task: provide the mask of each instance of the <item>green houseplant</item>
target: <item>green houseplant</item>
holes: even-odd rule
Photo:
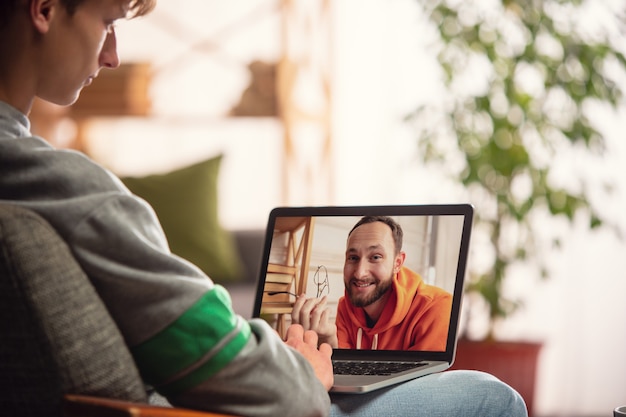
[[[615,75],[624,73],[626,61],[615,42],[621,39],[610,31],[619,24],[615,13],[603,17],[601,26],[585,31],[579,20],[589,10],[581,0],[495,0],[491,2],[471,2],[440,0],[420,0],[435,32],[437,61],[441,70],[445,95],[440,101],[421,106],[408,118],[417,130],[422,158],[428,164],[440,164],[454,180],[463,186],[476,209],[475,232],[484,234],[489,247],[480,249],[488,253],[490,267],[470,272],[468,292],[482,301],[488,325],[483,339],[497,339],[497,325],[519,309],[523,301],[505,295],[503,287],[513,265],[522,263],[534,265],[536,277],[548,277],[550,270],[542,256],[543,248],[537,241],[542,238],[536,220],[539,215],[549,219],[566,218],[570,223],[584,215],[591,229],[609,224],[594,207],[589,186],[581,176],[574,187],[554,181],[552,161],[565,151],[575,149],[600,158],[604,150],[605,140],[593,120],[592,111],[614,109],[620,104],[624,86],[617,85]],[[611,193],[610,179],[602,185],[605,193]],[[559,234],[551,236],[553,246],[559,244]]]

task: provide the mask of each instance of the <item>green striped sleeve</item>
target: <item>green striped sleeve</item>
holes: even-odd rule
[[[232,312],[228,295],[223,287],[215,286],[168,327],[147,341],[131,349],[136,362],[143,377],[148,383],[156,387],[162,394],[173,395],[184,391],[206,380],[223,368],[238,354],[248,341],[251,333],[249,324]]]

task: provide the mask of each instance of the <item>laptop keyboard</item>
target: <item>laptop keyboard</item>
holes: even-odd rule
[[[405,371],[411,369],[418,368],[427,364],[428,363],[402,362],[383,362],[361,361],[333,361],[334,374],[339,375],[370,375],[383,376]]]

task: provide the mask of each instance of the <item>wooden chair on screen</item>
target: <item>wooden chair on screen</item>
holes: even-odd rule
[[[272,252],[267,270],[266,281],[261,308],[261,315],[275,315],[275,328],[280,335],[284,337],[296,296],[306,291],[309,268],[313,235],[314,217],[281,217],[276,220],[273,237]],[[278,246],[279,242],[284,242],[284,246]]]

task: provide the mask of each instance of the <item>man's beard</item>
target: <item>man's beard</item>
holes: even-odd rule
[[[352,285],[352,280],[345,285],[348,296],[352,304],[356,307],[366,307],[372,304],[380,299],[391,288],[393,279],[393,273],[389,280],[375,284],[375,288],[372,293],[364,297],[360,297],[354,294],[353,293],[354,288]]]

